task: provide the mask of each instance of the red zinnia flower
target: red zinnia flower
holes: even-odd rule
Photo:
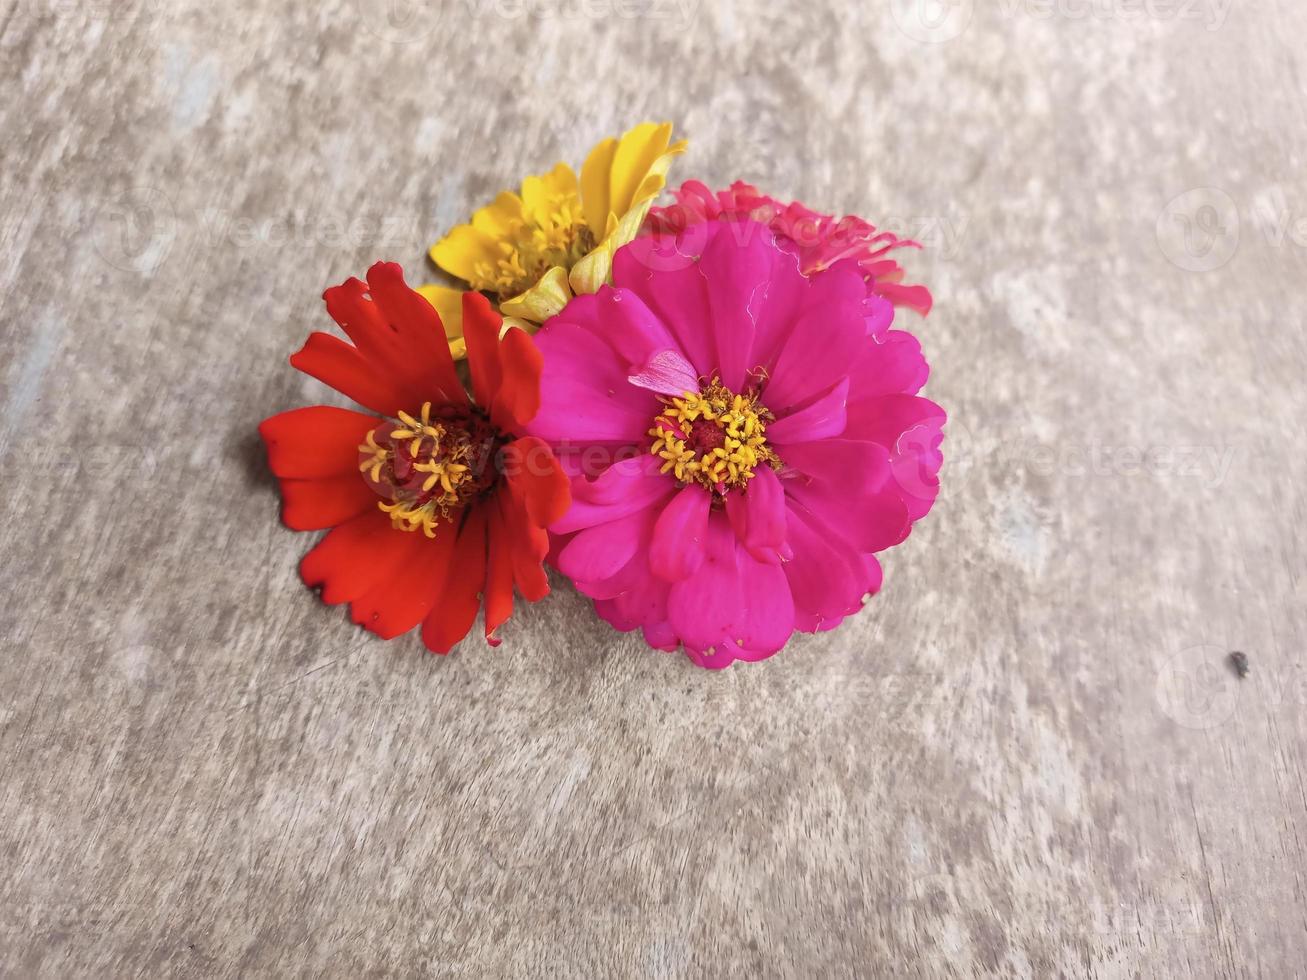
[[[570,503],[569,483],[547,445],[538,438],[518,436],[539,409],[541,357],[529,335],[515,328],[500,335],[502,320],[481,294],[464,294],[464,326],[474,399],[470,399],[457,375],[440,318],[429,303],[405,284],[399,264],[378,263],[369,270],[366,284],[354,278],[324,293],[327,310],[353,343],[316,331],[290,360],[294,367],[332,386],[375,415],[327,406],[301,408],[270,417],[260,425],[271,468],[282,486],[284,523],[294,530],[332,529],[301,563],[301,577],[330,604],[350,602],[353,621],[388,640],[422,623],[422,641],[434,652],[446,653],[469,632],[484,594],[486,639],[498,646],[494,632],[511,615],[514,584],[529,602],[549,593],[541,562],[549,549],[545,526],[563,516]]]

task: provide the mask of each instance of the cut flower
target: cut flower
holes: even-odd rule
[[[578,177],[566,163],[558,163],[550,173],[525,178],[519,193],[502,191],[491,204],[474,213],[471,223],[458,226],[429,250],[432,260],[443,270],[496,299],[505,318],[529,331],[563,309],[573,295],[592,294],[608,279],[614,252],[637,236],[656,197],[662,191],[673,156],[683,152],[686,142],[671,142],[672,124],[642,123],[617,139],[607,138],[592,149]],[[457,316],[459,290],[433,285],[418,290],[441,311],[456,357],[461,353],[459,339],[463,336]]]
[[[541,563],[549,548],[545,527],[565,514],[570,500],[567,478],[546,444],[522,432],[538,409],[541,357],[529,335],[513,328],[501,334],[501,319],[485,298],[472,292],[462,298],[462,314],[474,399],[459,380],[437,310],[406,285],[399,265],[380,262],[368,271],[367,283],[354,278],[325,292],[327,311],[351,340],[314,332],[290,364],[350,397],[369,413],[325,406],[294,409],[267,419],[259,426],[272,470],[281,484],[284,523],[294,530],[332,529],[301,562],[301,578],[329,604],[350,603],[353,621],[387,640],[422,624],[422,640],[433,652],[446,653],[469,632],[484,597],[486,640],[498,646],[495,632],[511,615],[514,586],[531,602],[549,593]]]
[[[750,219],[766,225],[775,233],[779,246],[797,254],[802,272],[809,276],[844,260],[853,259],[864,276],[869,294],[889,304],[906,306],[925,316],[930,311],[933,298],[924,286],[903,284],[904,269],[887,253],[902,247],[920,248],[918,243],[898,237],[853,215],[840,218],[816,212],[797,202],[785,204],[763,194],[750,184],[736,181],[729,189],[714,193],[702,182],[691,180],[673,192],[676,204],[652,209],[646,226],[653,234],[675,237],[709,221]]]
[[[903,541],[937,498],[944,410],[917,394],[930,373],[915,337],[891,328],[856,259],[802,272],[793,244],[755,221],[719,218],[676,237],[660,235],[639,238],[616,254],[611,285],[573,300],[535,336],[544,360],[541,410],[527,430],[553,445],[571,476],[574,506],[551,528],[554,560],[613,626],[625,632],[640,627],[648,644],[669,651],[682,645],[693,662],[713,669],[779,652],[794,632],[832,629],[880,589],[883,574],[875,555]]]

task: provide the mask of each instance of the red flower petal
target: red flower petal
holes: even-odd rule
[[[469,512],[457,540],[449,573],[440,598],[423,623],[422,638],[427,647],[435,653],[447,654],[453,646],[465,637],[473,623],[480,605],[479,597],[486,583],[486,535],[487,515],[485,506],[480,506]]]
[[[907,306],[923,316],[928,315],[933,305],[933,299],[929,291],[926,287],[918,285],[899,285],[877,281],[874,286],[876,292],[888,299],[893,303]]]
[[[504,431],[517,432],[535,417],[540,408],[540,380],[543,363],[542,355],[530,337],[524,331],[515,328],[509,330],[500,343],[500,360],[502,372],[502,383],[490,408],[492,421]]]
[[[463,327],[475,401],[487,409],[491,407],[501,385],[502,377],[499,348],[500,344],[499,335],[503,319],[491,306],[488,300],[481,294],[469,291],[463,294]]]
[[[510,482],[497,493],[510,541],[515,583],[519,592],[530,602],[538,601],[549,593],[548,578],[541,564],[549,550],[549,536],[545,530],[529,521],[520,491]]]
[[[361,625],[383,639],[390,639],[408,632],[426,617],[441,595],[447,576],[452,574],[450,560],[456,537],[455,522],[442,521],[437,527],[434,539],[421,532],[393,531],[404,540],[398,546],[398,561],[395,573],[385,577],[365,595],[351,604],[351,617],[356,624]]]
[[[395,330],[385,321],[377,304],[372,301],[366,283],[356,278],[350,278],[340,285],[327,289],[323,295],[328,313],[354,344],[373,372],[390,380],[400,392],[404,402],[416,401],[417,393],[411,389],[404,368],[402,351],[398,349]]]
[[[397,571],[403,554],[402,542],[405,532],[394,529],[389,517],[378,508],[374,508],[332,529],[303,559],[300,566],[301,577],[309,588],[322,587],[321,597],[324,602],[332,605],[355,600],[366,594],[380,582],[388,579]]]
[[[334,407],[316,406],[288,411],[264,420],[258,428],[266,446],[271,470],[278,478],[309,479],[358,473],[359,462],[358,447],[379,421],[376,417]]]
[[[485,634],[488,642],[493,646],[498,646],[501,641],[494,635],[496,630],[511,617],[513,606],[513,566],[511,524],[505,511],[505,495],[497,494],[487,506],[489,510],[488,543],[488,564],[485,588]]]
[[[370,268],[367,275],[370,292],[385,321],[393,331],[403,356],[406,374],[421,390],[423,400],[458,405],[467,404],[466,393],[457,375],[442,321],[432,304],[405,283],[402,268],[396,263],[378,262]]]
[[[377,505],[377,497],[361,476],[356,472],[345,475],[312,480],[284,479],[280,481],[283,499],[282,518],[286,526],[294,530],[319,530],[336,526]]]
[[[505,471],[509,481],[513,484],[523,500],[529,519],[538,526],[546,527],[558,520],[566,513],[571,502],[570,482],[547,443],[537,437],[527,436],[505,446],[503,451]]]
[[[414,407],[402,392],[402,388],[395,385],[382,373],[376,370],[357,348],[334,336],[320,332],[313,332],[301,349],[289,359],[293,367],[325,383],[365,407],[382,415],[393,417],[401,410],[410,410]]]
[[[328,312],[351,339],[374,373],[388,380],[412,411],[427,401],[465,406],[466,395],[454,372],[452,358],[439,316],[428,302],[404,284],[401,267],[392,263],[378,263],[369,270],[367,284],[355,278],[324,292]]]

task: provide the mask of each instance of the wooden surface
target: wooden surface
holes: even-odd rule
[[[0,973],[12,977],[223,976],[1305,976],[1307,968],[1305,501],[1307,196],[1302,3],[1292,0],[1137,4],[960,0],[951,5],[806,3],[456,0],[394,4],[7,0],[0,15],[0,359],[4,508],[0,537]],[[673,119],[693,143],[673,178],[748,179],[826,210],[858,212],[926,242],[910,269],[935,290],[937,310],[918,330],[935,368],[928,392],[951,411],[944,498],[908,544],[887,556],[887,589],[857,620],[762,664],[710,675],[612,632],[567,585],[505,629],[506,645],[425,658],[416,637],[385,645],[301,588],[294,569],[313,538],[283,530],[254,427],[265,415],[323,397],[284,360],[324,318],[320,291],[380,258],[399,259],[416,279],[433,238],[498,190],[644,118]],[[1252,663],[1241,683],[1222,659],[1237,647]]]

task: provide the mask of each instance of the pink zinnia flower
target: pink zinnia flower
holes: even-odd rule
[[[904,269],[887,253],[901,247],[921,248],[917,242],[902,239],[853,215],[840,218],[816,212],[797,202],[785,204],[759,192],[753,185],[737,181],[729,189],[714,193],[700,181],[690,180],[673,192],[677,204],[652,209],[646,226],[653,234],[674,236],[693,231],[694,227],[711,221],[749,219],[765,224],[776,234],[779,245],[797,254],[802,272],[809,276],[848,258],[856,261],[865,279],[869,295],[880,297],[888,304],[906,306],[925,316],[932,307],[932,297],[924,285],[902,285]],[[892,317],[892,308],[883,314]]]
[[[856,262],[843,262],[804,277],[792,251],[781,248],[769,228],[750,221],[715,221],[682,239],[645,236],[616,253],[611,286],[574,299],[535,336],[544,360],[541,407],[529,430],[553,445],[572,476],[573,506],[552,528],[554,561],[595,604],[599,614],[620,631],[641,628],[651,646],[670,651],[683,644],[693,662],[714,669],[780,651],[793,632],[832,629],[881,587],[882,573],[875,554],[903,541],[937,496],[944,411],[917,394],[930,372],[916,340],[877,315]]]

